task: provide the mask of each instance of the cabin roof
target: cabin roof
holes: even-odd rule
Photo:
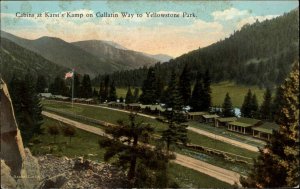
[[[279,129],[279,125],[275,123],[266,122],[261,125],[257,127],[253,127],[252,129],[257,131],[265,133],[272,134],[275,129],[277,131]]]
[[[197,115],[204,115],[209,113],[207,112],[187,112],[188,115],[196,116]]]
[[[207,114],[202,116],[206,119],[214,118],[218,118],[219,116],[215,114],[210,115],[212,114]]]
[[[138,103],[131,103],[129,104],[128,105],[128,106],[135,107],[140,107],[140,104]]]
[[[219,117],[221,118],[217,118],[216,117],[217,121],[222,122],[232,122],[237,120],[237,118],[235,117]]]
[[[234,121],[229,123],[231,125],[242,127],[246,127],[244,128],[254,126],[251,124],[244,123],[242,122]]]
[[[244,123],[248,124],[255,125],[260,122],[261,122],[261,120],[250,118],[240,117],[242,118],[238,118],[237,121],[237,122]]]

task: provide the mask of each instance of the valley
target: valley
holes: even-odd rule
[[[120,2],[92,1],[80,2],[37,2],[23,3],[0,2],[4,12],[1,16],[0,77],[1,177],[1,188],[162,188],[292,188],[299,185],[299,57],[299,6],[292,2],[249,2],[229,1],[228,5],[221,2],[145,2],[127,2],[130,6],[125,6]],[[42,12],[44,17],[34,20],[31,12]],[[20,8],[29,11],[13,13]],[[12,19],[15,15],[18,21]]]

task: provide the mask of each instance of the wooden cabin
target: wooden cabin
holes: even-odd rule
[[[202,121],[203,119],[203,117],[202,116],[210,113],[206,112],[187,112],[186,115],[187,120],[192,121]]]
[[[130,111],[139,111],[141,108],[139,103],[129,103],[131,104],[127,104],[126,109]]]
[[[252,127],[254,127],[259,125],[263,122],[260,120],[249,118],[240,118],[235,121],[231,122],[229,122],[227,127],[229,131],[238,132],[238,133],[247,134],[251,134],[252,132]]]
[[[215,114],[204,114],[206,115],[202,115],[202,122],[209,123],[213,123],[217,117],[218,119],[219,117],[219,116]]]
[[[216,118],[215,121],[215,127],[221,127],[219,126],[227,127],[229,123],[237,120],[237,118],[235,117],[218,117],[220,118]]]
[[[279,127],[280,126],[275,123],[266,122],[256,127],[253,127],[252,130],[253,137],[265,140],[270,140],[270,138],[273,133],[273,131],[278,131]]]

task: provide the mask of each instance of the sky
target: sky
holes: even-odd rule
[[[257,20],[261,21],[274,18],[292,10],[299,6],[298,1],[162,1],[87,1],[1,1],[1,30],[5,31],[24,38],[31,39],[36,39],[43,36],[57,37],[69,42],[87,40],[99,40],[112,41],[121,45],[129,49],[143,52],[151,54],[166,54],[176,57],[193,50],[204,47],[221,40],[227,37],[235,31],[240,29],[243,25],[253,23]],[[159,14],[179,14],[180,16],[176,18],[170,18],[147,17],[147,12]],[[97,17],[96,13],[115,13],[119,17]],[[55,13],[61,16],[57,18],[53,18],[45,17],[45,13]],[[66,13],[84,15],[82,18],[74,17],[66,17]],[[126,12],[134,15],[130,18],[123,18],[121,14]],[[35,17],[17,17],[22,13],[26,14],[31,13]],[[182,17],[183,13],[193,14],[193,17]],[[42,17],[37,17],[37,13],[42,13]],[[85,15],[93,15],[93,17],[88,17]]]

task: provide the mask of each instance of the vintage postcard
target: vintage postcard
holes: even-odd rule
[[[85,0],[81,1],[1,1],[0,96],[1,160],[1,188],[57,188],[72,189],[95,188],[287,188],[299,188],[299,1],[186,1],[182,0],[164,1],[103,0],[99,1]]]

